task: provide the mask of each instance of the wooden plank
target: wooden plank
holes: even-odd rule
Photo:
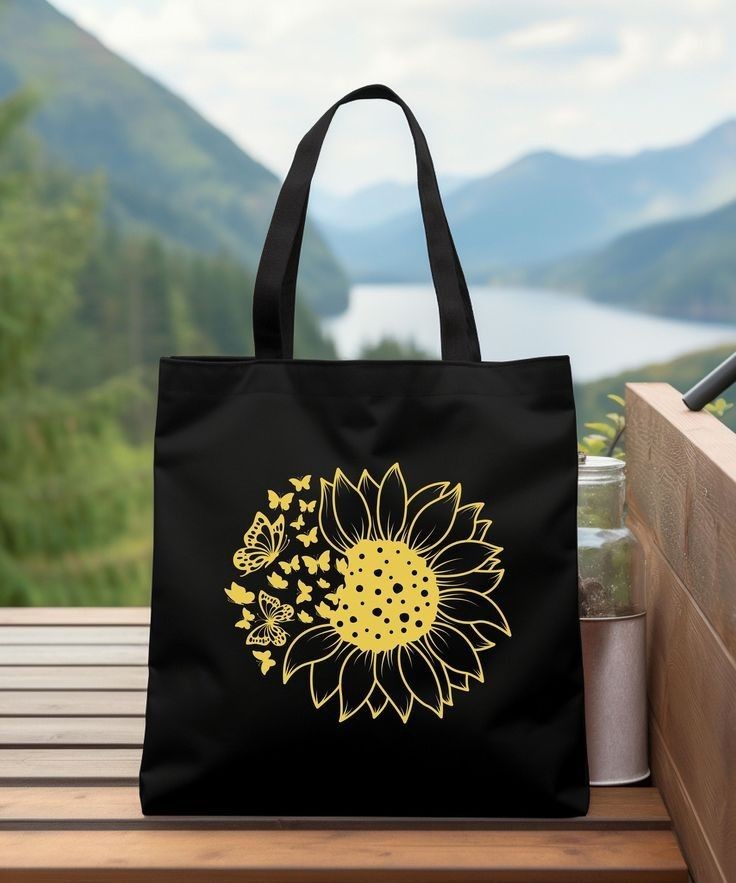
[[[627,389],[627,457],[628,497],[630,508],[647,527],[669,562],[732,655],[736,658],[736,529],[736,435],[710,414],[703,412],[691,413],[681,401],[680,394],[667,384],[628,384]]]
[[[293,881],[300,883],[348,883],[402,881],[409,883],[468,881],[584,881],[590,883],[615,880],[686,883],[688,874],[671,831],[437,831],[209,830],[196,832],[162,830],[86,831],[83,837],[57,831],[0,832],[1,880],[26,881],[30,880],[121,881],[149,880],[153,872],[167,868],[176,881],[233,880],[266,883]]]
[[[0,690],[105,690],[109,691],[124,690],[146,690],[148,675],[147,667],[141,666],[90,666],[42,666],[0,666]]]
[[[0,825],[51,825],[63,822],[74,822],[81,825],[128,826],[146,827],[155,824],[224,824],[221,817],[192,817],[184,821],[179,817],[144,817],[141,813],[137,785],[109,787],[103,786],[89,787],[71,786],[5,787],[0,796]],[[537,820],[535,824],[551,828],[584,828],[603,827],[620,829],[667,829],[671,827],[668,813],[656,788],[639,787],[635,788],[592,788],[589,814],[585,818]],[[351,826],[392,827],[391,821],[352,820]],[[489,820],[497,827],[510,828],[526,824],[526,820]],[[254,826],[254,818],[226,817],[227,824],[239,823]],[[467,820],[458,820],[455,826],[468,825]],[[445,820],[440,825],[451,824]]]
[[[116,666],[147,665],[149,648],[145,645],[50,645],[22,645],[0,646],[0,666],[7,665],[14,666],[47,665],[85,665]]]
[[[0,716],[40,716],[53,717],[62,715],[71,716],[90,716],[125,715],[140,716],[145,713],[146,695],[144,691],[102,691],[80,690],[71,691],[37,690],[24,691],[20,690],[0,691]]]
[[[150,607],[0,607],[0,625],[36,625],[42,622],[49,625],[148,625],[150,621]]]
[[[137,781],[140,766],[141,748],[85,748],[0,748],[0,780],[17,784],[39,780],[67,782],[77,781],[96,782],[127,780],[131,782]]]
[[[656,720],[652,718],[650,726],[651,759],[652,775],[666,793],[669,810],[676,828],[678,840],[686,857],[692,879],[709,883],[729,883],[712,849],[707,836],[701,825],[673,761]]]
[[[648,544],[648,693],[652,716],[684,789],[691,808],[685,816],[672,809],[676,827],[685,842],[695,842],[687,832],[691,827],[702,829],[707,846],[723,870],[724,880],[736,880],[736,699],[736,664],[714,630],[656,546]],[[658,781],[667,802],[671,792],[670,781]],[[688,858],[694,866],[699,858],[689,852]]]
[[[148,645],[148,626],[52,626],[40,624],[33,626],[0,626],[0,645],[50,645],[71,644],[75,645],[110,644],[123,644]]]
[[[64,717],[42,718],[5,717],[0,719],[0,745],[26,746],[31,745],[104,745],[143,746],[144,720],[140,717]]]

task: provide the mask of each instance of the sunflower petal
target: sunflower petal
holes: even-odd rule
[[[388,704],[388,698],[376,682],[367,701],[367,702],[372,714],[373,719],[377,718],[382,712]]]
[[[445,590],[440,593],[440,610],[445,617],[455,622],[464,623],[484,623],[510,636],[511,632],[506,617],[496,603],[489,596],[470,590],[463,589],[459,590]]]
[[[468,540],[447,545],[442,547],[431,561],[431,567],[439,577],[458,576],[463,576],[488,566],[496,561],[500,548],[485,542],[474,540]]]
[[[454,522],[451,530],[444,539],[444,544],[448,545],[452,543],[475,538],[477,518],[483,507],[482,503],[474,503],[458,507]]]
[[[424,486],[411,495],[407,502],[406,530],[410,525],[420,510],[425,507],[428,503],[442,496],[448,489],[449,481],[432,483]]]
[[[491,636],[491,628],[485,623],[475,623],[470,626],[470,630],[469,638],[476,650],[482,651],[490,649],[497,645]]]
[[[340,647],[341,640],[331,625],[323,624],[307,629],[296,636],[289,646],[283,662],[283,683],[285,684],[297,670],[312,663],[320,661],[332,655]]]
[[[441,594],[444,589],[467,589],[485,594],[489,594],[497,587],[504,575],[505,571],[500,569],[482,570],[474,571],[468,574],[456,575],[447,574],[438,576],[438,584]]]
[[[369,511],[372,515],[377,512],[377,501],[379,485],[365,468],[362,473],[357,486],[359,491],[365,500]]]
[[[343,643],[338,648],[336,652],[321,660],[312,664],[310,668],[310,689],[312,700],[316,708],[319,708],[334,696],[338,689],[340,673],[345,656],[356,649],[350,645]]]
[[[478,655],[471,643],[457,627],[446,624],[435,624],[424,640],[431,651],[447,668],[462,674],[468,674],[476,680],[483,683],[484,675]]]
[[[441,668],[442,664],[430,654],[429,658],[416,646],[409,644],[404,647],[398,657],[398,662],[400,671],[407,688],[417,701],[442,718],[443,711],[442,689],[434,666]]]
[[[332,548],[343,554],[350,545],[340,528],[334,513],[332,494],[334,486],[323,478],[320,481],[320,500],[318,516],[320,531]]]
[[[357,543],[359,540],[370,537],[372,521],[366,501],[358,489],[347,478],[341,470],[337,469],[335,473],[332,494],[334,515],[341,532],[350,545]]]
[[[458,484],[448,493],[428,503],[417,513],[410,525],[407,536],[407,544],[413,549],[421,553],[432,549],[446,537],[453,527],[462,487]]]
[[[405,684],[398,666],[398,658],[401,648],[397,648],[396,650],[382,654],[376,661],[376,681],[385,694],[388,700],[404,723],[408,720],[413,704],[413,696]]]
[[[469,692],[468,674],[462,674],[448,669],[446,669],[448,680],[453,690],[459,690],[463,692]]]
[[[346,657],[340,670],[339,681],[340,714],[339,721],[342,722],[352,716],[366,703],[375,683],[375,655],[368,651],[356,650]]]
[[[407,502],[407,488],[399,464],[395,463],[386,473],[382,480],[378,490],[376,507],[377,515],[377,527],[381,538],[389,540],[399,537],[405,525]]]

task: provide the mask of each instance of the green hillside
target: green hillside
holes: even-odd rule
[[[662,315],[713,321],[736,322],[736,201],[704,215],[649,226],[621,236],[601,250],[533,271],[527,276],[534,282],[583,292],[591,298]]]
[[[278,179],[175,95],[115,55],[44,0],[3,0],[0,4],[0,99],[22,87],[33,87],[41,97],[41,105],[32,126],[51,157],[82,173],[101,171],[107,180],[108,203],[105,210],[109,219],[130,228],[162,234],[171,241],[211,253],[226,251],[252,268],[256,266],[278,189]],[[305,296],[318,311],[325,314],[343,309],[347,295],[346,278],[319,235],[312,228],[306,233],[300,277]]]
[[[604,414],[612,410],[611,402],[607,398],[608,392],[624,396],[626,382],[667,382],[683,393],[685,392],[736,350],[736,339],[733,344],[702,351],[694,352],[668,362],[648,365],[637,369],[628,370],[617,375],[588,383],[576,385],[575,395],[579,433],[580,437],[588,431],[583,428],[583,423],[601,420]],[[736,406],[725,413],[724,423],[736,432]],[[724,394],[726,399],[731,402],[736,402],[736,388],[732,388]]]

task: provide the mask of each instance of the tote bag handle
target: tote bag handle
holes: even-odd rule
[[[348,94],[335,103],[306,134],[298,145],[292,164],[281,189],[264,245],[255,282],[253,312],[255,355],[256,359],[291,359],[293,355],[293,339],[296,281],[311,182],[328,127],[340,105],[361,99],[386,99],[398,105],[405,114],[414,142],[417,165],[417,180],[430,264],[439,310],[442,359],[457,361],[480,361],[480,351],[469,293],[443,207],[434,169],[426,139],[412,111],[398,95],[386,86],[377,84],[362,87]]]

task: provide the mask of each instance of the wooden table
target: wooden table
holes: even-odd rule
[[[414,823],[349,821],[330,823],[224,818],[145,818],[140,814],[137,786],[147,671],[148,609],[138,608],[0,609],[0,881],[126,881],[238,881],[314,883],[389,881],[448,883],[455,881],[627,881],[688,881],[687,870],[657,789],[645,787],[594,789],[590,814],[585,819]]]

